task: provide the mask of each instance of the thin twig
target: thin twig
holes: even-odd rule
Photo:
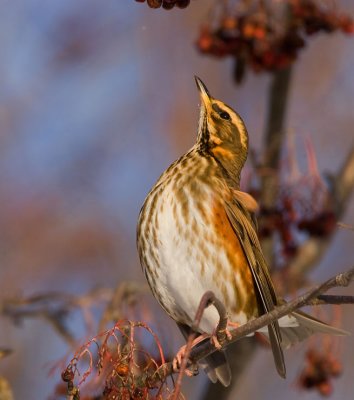
[[[348,230],[354,231],[354,226],[352,225],[347,224],[342,222],[337,222],[337,226],[340,228]]]
[[[91,308],[100,304],[106,305],[100,323],[101,331],[109,321],[123,319],[125,316],[123,312],[124,304],[129,305],[137,301],[138,297],[147,291],[147,285],[136,282],[123,281],[115,289],[107,288],[95,288],[84,294],[75,295],[67,293],[57,292],[48,292],[26,297],[18,297],[5,299],[0,302],[0,314],[12,319],[14,322],[18,322],[25,318],[41,318],[49,322],[58,334],[67,341],[70,346],[76,345],[76,341],[74,335],[70,329],[70,325],[67,321],[68,314],[76,309],[82,312],[87,328],[92,320],[92,315]]]
[[[354,304],[354,296],[350,296],[330,295],[320,295],[310,303],[312,304],[310,305],[333,305],[350,304]]]

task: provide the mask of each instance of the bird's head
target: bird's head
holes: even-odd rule
[[[221,101],[212,97],[205,85],[198,77],[195,77],[201,100],[200,116],[196,146],[201,150],[212,155],[232,174],[239,174],[246,160],[248,151],[248,134],[244,123],[239,115],[230,107]]]

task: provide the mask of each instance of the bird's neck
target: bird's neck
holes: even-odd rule
[[[237,152],[233,149],[229,148],[226,146],[216,146],[209,150],[213,157],[221,167],[226,177],[230,181],[230,185],[236,189],[239,189],[240,185],[240,179],[241,171],[243,167],[246,160],[247,156],[244,152]]]

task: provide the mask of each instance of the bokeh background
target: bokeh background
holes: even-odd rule
[[[250,75],[242,87],[235,87],[231,77],[232,61],[212,59],[199,54],[194,46],[201,25],[213,0],[194,0],[186,10],[156,11],[132,0],[21,0],[2,0],[0,7],[0,298],[31,295],[52,290],[79,294],[97,286],[113,287],[120,281],[127,279],[143,280],[135,248],[135,229],[138,212],[146,194],[162,171],[193,144],[196,133],[199,100],[193,77],[195,73],[205,81],[213,94],[235,107],[244,119],[249,130],[251,147],[260,149],[265,118],[267,89],[270,79],[267,75]],[[288,114],[288,128],[297,134],[301,161],[306,162],[301,149],[302,138],[309,137],[316,152],[320,171],[336,172],[353,143],[354,66],[354,39],[336,34],[315,38],[301,56],[294,70]],[[1,318],[0,346],[12,348],[14,354],[0,361],[0,372],[12,385],[16,399],[36,400],[48,398],[59,379],[59,372],[48,375],[50,366],[68,351],[67,345],[46,322],[40,319],[28,319],[17,327],[8,318]],[[276,378],[269,351],[259,351],[233,395],[240,399],[298,397],[294,382],[303,359],[298,349],[287,353],[289,378],[285,381]],[[353,231],[341,229],[313,277],[319,281],[353,264]],[[353,338],[345,338],[343,342],[344,375],[335,384],[335,399],[352,399],[353,356]],[[186,385],[188,398],[196,398],[206,381],[202,375]],[[353,310],[345,307],[343,326],[354,331]],[[352,200],[343,222],[354,225],[354,205]],[[354,2],[342,0],[340,5],[354,15]],[[73,317],[72,327],[80,336],[80,324]],[[303,398],[314,399],[319,395],[305,392]],[[179,333],[175,331],[174,348],[178,347]]]

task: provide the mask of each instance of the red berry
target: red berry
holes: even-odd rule
[[[212,34],[207,26],[205,26],[201,29],[199,37],[197,41],[197,46],[201,52],[205,53],[210,52],[211,49],[213,44],[213,38]]]
[[[62,372],[61,377],[64,382],[70,382],[74,380],[74,373],[71,368],[67,368],[66,370]]]
[[[223,29],[228,30],[232,30],[236,29],[238,25],[238,21],[237,18],[231,17],[232,16],[228,16],[222,20],[221,25]]]
[[[155,8],[153,9],[159,8],[161,7],[162,1],[163,0],[147,0],[147,3],[150,8]]]
[[[342,16],[339,20],[339,24],[343,32],[350,34],[353,34],[354,32],[354,22],[350,17],[346,16]]]
[[[185,8],[190,4],[190,0],[178,0],[176,5],[178,5],[176,6],[182,9]]]
[[[336,377],[340,375],[341,375],[342,371],[342,367],[341,363],[337,360],[332,360],[330,364],[330,372],[332,376]]]
[[[328,381],[322,381],[324,382],[320,382],[317,386],[316,384],[317,389],[321,395],[326,396],[330,396],[332,393],[333,392],[333,388],[330,382]]]
[[[163,0],[162,7],[167,10],[170,10],[171,9],[176,5],[175,0]]]

